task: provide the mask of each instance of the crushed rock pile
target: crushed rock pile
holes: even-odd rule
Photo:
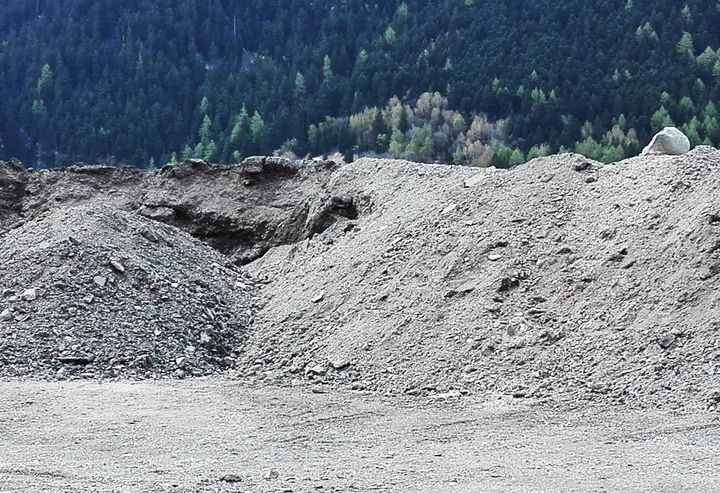
[[[573,154],[542,158],[508,171],[417,164],[399,161],[362,159],[335,172],[326,187],[330,196],[352,198],[358,217],[338,221],[311,239],[276,248],[247,267],[251,274],[266,284],[262,291],[263,304],[239,366],[242,375],[255,382],[335,384],[350,389],[437,396],[506,394],[519,398],[573,402],[595,399],[634,406],[719,407],[720,392],[720,151],[703,146],[684,156],[640,157],[605,166]]]
[[[76,206],[49,211],[0,236],[0,376],[142,378],[195,376],[213,374],[232,366],[248,332],[255,304],[253,283],[217,251],[177,229],[109,206]]]
[[[341,167],[321,162],[299,169],[268,158],[255,158],[242,166],[222,167],[194,160],[153,173],[102,167],[30,172],[11,162],[0,166],[0,375],[108,377],[112,378],[204,375],[230,368],[252,382],[313,385],[442,398],[467,394],[570,403],[592,400],[635,406],[720,409],[720,151],[701,146],[683,156],[644,156],[605,166],[576,155],[550,156],[508,171],[366,159]]]

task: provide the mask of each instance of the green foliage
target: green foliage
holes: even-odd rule
[[[53,82],[53,78],[54,74],[49,64],[45,64],[41,69],[41,73],[37,81],[37,93],[41,96],[45,94],[48,90]]]
[[[295,80],[294,96],[299,99],[304,97],[307,92],[306,81],[304,77],[301,72],[297,72]]]
[[[683,56],[690,58],[694,58],[694,44],[692,35],[688,32],[684,32],[677,46],[677,51]]]
[[[660,42],[657,34],[650,23],[651,22],[645,22],[644,24],[638,27],[635,33],[636,40],[644,47],[652,47]]]
[[[259,112],[256,111],[251,118],[249,127],[250,131],[250,136],[254,144],[259,148],[263,148],[266,144],[267,134],[267,130],[263,119]]]
[[[686,4],[683,8],[681,12],[683,19],[686,24],[690,24],[692,21],[692,13],[688,5]]]
[[[391,27],[393,26],[388,26],[385,32],[383,37],[386,43],[390,45],[394,44],[397,40],[397,36],[395,30]]]
[[[333,78],[334,74],[332,66],[332,62],[330,56],[326,54],[323,60],[323,66],[322,71],[324,80],[327,82]]]
[[[541,157],[544,157],[550,155],[551,151],[548,145],[540,145],[538,146],[533,146],[528,152],[526,157],[528,161]]]
[[[434,153],[434,147],[431,130],[426,126],[420,128],[416,127],[412,129],[411,133],[410,140],[405,150],[404,157],[411,160],[418,161],[426,161],[431,159]]]
[[[674,124],[668,113],[667,109],[662,105],[658,110],[654,112],[650,119],[652,131],[657,132],[668,126],[673,126]]]
[[[552,151],[579,148],[607,160],[636,152],[659,128],[673,122],[692,133],[692,140],[719,145],[717,115],[707,114],[707,105],[720,97],[720,29],[720,13],[714,0],[679,2],[673,0],[593,2],[570,0],[565,2],[488,0],[388,0],[384,2],[280,0],[247,1],[213,0],[140,0],[136,2],[59,0],[47,1],[5,0],[0,5],[0,159],[16,156],[30,165],[65,165],[79,160],[134,164],[167,162],[172,155],[209,157],[220,162],[234,162],[250,154],[269,153],[291,140],[297,153],[386,153],[475,166],[508,165]],[[416,110],[422,94],[444,93],[444,107],[426,98],[432,113]],[[349,122],[358,115],[358,127]]]

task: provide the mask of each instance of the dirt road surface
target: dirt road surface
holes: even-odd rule
[[[560,411],[518,405],[518,401],[502,401],[399,399],[353,393],[314,394],[310,389],[249,388],[227,380],[202,379],[178,382],[108,383],[0,382],[0,492],[94,491],[111,492],[245,492],[372,491],[388,492],[551,491],[713,491],[720,482],[720,421],[716,414],[672,414],[667,412],[602,409]]]

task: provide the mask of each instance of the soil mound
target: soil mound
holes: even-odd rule
[[[358,218],[340,220],[308,241],[277,248],[248,266],[253,275],[268,283],[261,293],[266,302],[259,314],[241,366],[246,377],[264,382],[310,380],[391,393],[456,395],[504,393],[520,398],[564,400],[601,399],[633,405],[716,406],[720,397],[720,303],[720,152],[704,146],[684,156],[643,157],[605,166],[571,154],[538,159],[510,171],[482,170],[394,161],[362,159],[335,172],[327,186],[329,195],[352,198]]]
[[[138,212],[151,219],[178,227],[228,256],[235,263],[244,264],[260,257],[272,247],[302,240],[331,223],[331,210],[316,205],[330,202],[331,197],[326,196],[325,185],[337,165],[331,161],[314,161],[293,163],[279,158],[257,156],[238,166],[218,166],[199,160],[191,160],[175,165],[169,165],[156,172],[146,172],[138,169],[79,165],[57,170],[26,171],[16,162],[0,162],[0,231],[11,228],[49,211],[80,205],[110,205],[122,210]]]
[[[0,376],[26,375],[48,377],[156,377],[212,374],[232,366],[246,336],[252,318],[254,285],[217,251],[177,229],[107,206],[75,206],[45,213],[0,236]]]
[[[259,157],[237,167],[221,167],[194,160],[153,173],[99,168],[27,173],[13,165],[0,166],[0,180],[14,185],[1,190],[0,252],[0,374],[80,374],[111,377],[209,374],[231,366],[251,381],[284,384],[310,382],[352,389],[444,397],[464,394],[572,402],[595,400],[642,407],[720,407],[720,151],[702,146],[683,156],[644,156],[605,166],[575,155],[550,156],[507,171],[369,159],[338,167],[317,162],[307,168]]]

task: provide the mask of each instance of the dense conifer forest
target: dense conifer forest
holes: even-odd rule
[[[543,154],[571,149],[607,162],[636,154],[653,132],[671,123],[683,129],[693,143],[720,144],[720,2],[713,0],[568,0],[564,2],[521,0],[4,0],[0,6],[0,158],[16,157],[35,167],[63,166],[78,161],[150,167],[186,156],[231,163],[251,154],[278,152],[319,155],[338,151],[348,156],[366,153],[479,166],[511,166]]]

